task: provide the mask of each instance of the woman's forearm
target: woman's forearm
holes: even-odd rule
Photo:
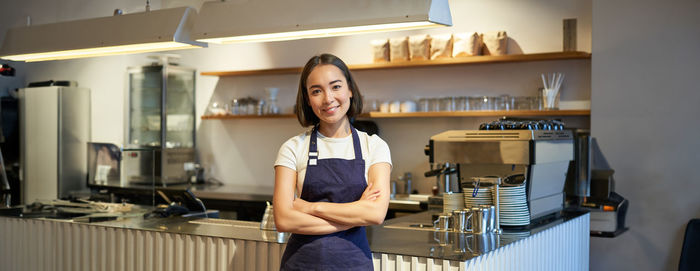
[[[326,219],[330,221],[345,225],[358,226],[376,225],[382,223],[386,215],[386,208],[382,208],[380,201],[383,199],[379,198],[375,201],[363,200],[347,203],[340,203],[318,202],[311,203],[311,207],[309,210],[309,214]]]
[[[300,234],[315,235],[328,234],[349,229],[351,226],[339,224],[328,220],[292,209],[288,209],[283,212],[277,212],[281,215],[275,217],[276,226],[278,231]]]

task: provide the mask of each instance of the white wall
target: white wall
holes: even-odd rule
[[[700,97],[698,82],[700,55],[697,50],[700,46],[700,1],[683,1],[661,2],[651,0],[629,1],[593,1],[592,114],[591,119],[592,131],[611,165],[615,170],[616,190],[631,201],[627,220],[630,230],[617,238],[611,239],[595,238],[591,239],[591,270],[673,270],[677,268],[686,223],[692,218],[700,218],[700,179],[697,173],[700,149],[698,118]]]
[[[454,26],[449,28],[362,35],[357,36],[256,44],[228,45],[211,45],[210,48],[180,51],[182,65],[192,67],[200,71],[257,69],[302,66],[310,56],[324,52],[331,52],[341,57],[349,64],[363,64],[372,62],[369,40],[423,33],[435,34],[480,31],[506,30],[511,40],[509,51],[530,53],[560,51],[562,47],[562,18],[578,18],[578,50],[590,52],[591,1],[544,1],[450,1]],[[502,64],[487,64],[470,66],[357,72],[356,76],[363,94],[372,99],[402,99],[420,96],[469,95],[533,95],[540,84],[539,73],[559,71],[567,73],[567,80],[562,91],[562,100],[588,100],[590,96],[590,61],[585,60]],[[283,141],[303,130],[294,119],[264,120],[198,120],[198,146],[201,162],[209,169],[212,176],[226,183],[254,184],[271,187],[273,183],[272,165],[279,147]],[[126,67],[149,64],[144,54],[36,63],[28,63],[26,81],[57,79],[75,80],[93,90],[93,140],[122,144],[124,135],[123,116]],[[378,120],[382,136],[389,143],[394,159],[393,177],[410,170],[416,178],[415,187],[427,193],[435,181],[422,178],[422,173],[428,170],[427,160],[422,151],[430,136],[447,129],[475,129],[479,123],[494,119],[458,119],[441,118],[435,119]],[[281,87],[280,102],[285,111],[291,112],[298,79],[295,75],[253,76],[226,78],[197,76],[197,114],[201,116],[212,101],[225,102],[234,97],[251,96],[264,97],[263,87],[272,86]],[[129,1],[125,3],[74,0],[57,4],[52,1],[11,1],[0,13],[0,20],[7,20],[8,25],[22,25],[25,15],[31,15],[35,23],[104,16],[115,8],[136,11],[143,9],[143,1]],[[189,3],[198,8],[202,1],[166,1],[161,5],[168,7]],[[588,126],[587,119],[575,118],[569,121],[576,126]],[[160,2],[152,0],[152,7],[157,8]]]

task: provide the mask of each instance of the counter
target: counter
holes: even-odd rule
[[[451,266],[462,266],[475,263],[487,258],[497,261],[493,256],[498,254],[505,255],[509,251],[522,250],[521,247],[528,247],[526,251],[521,251],[517,253],[533,254],[529,260],[539,259],[555,267],[558,261],[563,268],[554,268],[550,270],[588,270],[582,266],[588,266],[588,236],[589,214],[584,211],[569,210],[542,220],[525,228],[504,228],[502,234],[488,234],[476,235],[467,233],[443,232],[417,228],[411,230],[409,225],[432,225],[432,212],[425,212],[398,218],[387,221],[381,226],[373,226],[368,228],[368,235],[371,249],[374,254],[401,255],[404,265],[416,260],[426,262],[430,259],[444,261]],[[519,264],[516,269],[525,271],[527,265]],[[533,268],[538,271],[546,268]],[[553,253],[557,254],[559,258],[553,257]],[[546,252],[552,249],[552,253]]]
[[[9,265],[9,270],[37,270],[41,269],[72,270],[176,270],[277,270],[288,235],[274,232],[260,230],[257,222],[216,219],[172,218],[158,219],[144,219],[140,213],[134,213],[113,221],[83,223],[70,220],[33,219],[0,217],[0,262]],[[375,270],[390,270],[406,268],[414,270],[465,270],[477,267],[487,270],[511,269],[526,270],[588,270],[588,252],[589,214],[580,212],[566,212],[560,217],[529,229],[516,231],[506,230],[502,235],[478,235],[391,228],[391,226],[407,222],[428,223],[432,214],[425,212],[387,221],[382,225],[368,227],[368,237],[373,255]]]

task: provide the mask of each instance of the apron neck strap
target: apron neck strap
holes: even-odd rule
[[[311,133],[309,151],[309,164],[311,164],[311,160],[317,160],[318,158],[317,136],[319,125],[315,125]],[[359,137],[355,128],[350,123],[350,128],[352,136],[353,144],[355,155],[355,159],[362,159],[362,156],[360,144]]]

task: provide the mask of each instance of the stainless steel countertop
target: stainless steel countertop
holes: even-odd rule
[[[585,214],[585,211],[574,211],[562,212],[560,216],[523,230],[504,229],[503,234],[495,234],[475,235],[466,233],[444,232],[410,229],[402,229],[383,227],[399,224],[413,223],[430,224],[433,212],[426,211],[389,220],[382,225],[367,227],[367,234],[372,252],[404,255],[461,261],[465,261],[528,237]],[[142,211],[129,214],[112,221],[94,222],[88,224],[110,227],[173,233],[269,242],[284,243],[288,240],[289,234],[272,231],[261,230],[258,222],[204,218],[185,218],[181,217],[144,219]],[[69,220],[59,220],[69,223],[82,223]]]
[[[179,184],[163,186],[154,186],[139,184],[130,184],[122,185],[117,182],[113,182],[106,185],[96,186],[96,188],[115,189],[122,189],[127,190],[134,189],[138,190],[163,189],[185,189],[189,188],[194,193],[196,197],[203,199],[230,200],[239,201],[272,201],[272,196],[274,191],[274,187],[231,184]]]
[[[122,216],[116,220],[109,221],[86,223],[93,225],[151,231],[204,236],[227,238],[280,243],[285,243],[290,234],[260,229],[260,222],[233,220],[213,218],[175,217],[163,218],[143,218],[144,212],[135,212],[130,214]],[[69,220],[62,221],[73,223],[82,223]]]
[[[478,235],[466,233],[444,232],[414,229],[402,229],[383,227],[399,224],[408,224],[432,224],[432,216],[435,212],[428,211],[401,217],[387,221],[382,225],[368,227],[367,232],[371,250],[376,253],[385,253],[442,259],[464,261],[490,252],[520,240],[525,239],[539,232],[546,230],[587,213],[583,211],[569,211],[561,212],[559,216],[524,229],[504,229],[502,234],[488,234]]]

